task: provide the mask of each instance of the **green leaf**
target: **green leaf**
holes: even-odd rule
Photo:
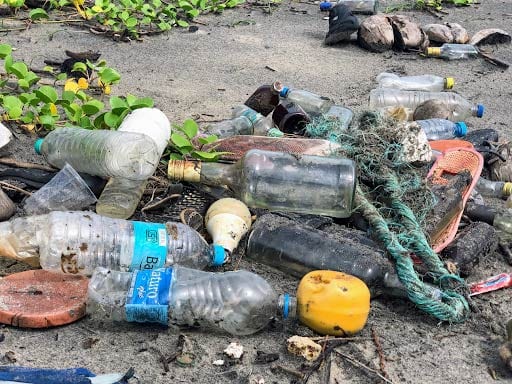
[[[107,112],[99,114],[94,120],[93,123],[94,128],[99,129],[103,129],[108,128],[105,123],[105,117],[106,113]]]
[[[171,29],[171,24],[162,21],[158,24],[158,28],[162,31],[166,31]]]
[[[12,47],[8,44],[0,44],[0,58],[3,59],[10,55],[12,51]]]
[[[46,103],[54,103],[57,101],[58,97],[57,91],[53,87],[49,86],[42,86],[37,90],[35,92],[36,96],[42,101]]]
[[[87,94],[81,90],[77,92],[76,92],[75,96],[80,100],[83,102],[87,101],[88,97],[89,98]]]
[[[22,88],[24,90],[28,90],[30,86],[29,82],[27,80],[23,79],[19,79],[18,82],[18,86]]]
[[[176,153],[172,153],[169,155],[169,159],[172,160],[181,160],[183,159],[183,155]]]
[[[57,118],[53,116],[49,115],[40,115],[39,118],[40,123],[45,126],[48,127],[54,126]]]
[[[57,75],[56,78],[58,80],[66,80],[67,78],[67,74],[65,73],[61,73]]]
[[[107,112],[104,117],[104,121],[107,126],[112,129],[113,128],[117,128],[117,127],[120,122],[120,116],[117,115],[111,112]]]
[[[11,73],[10,70],[13,64],[13,60],[11,55],[9,53],[6,57],[5,55],[4,67],[7,73]]]
[[[200,143],[204,145],[205,144],[209,144],[214,142],[218,140],[218,137],[215,135],[211,135],[207,137],[201,137],[198,139]]]
[[[89,117],[84,116],[84,117],[81,118],[79,123],[82,128],[87,129],[92,129],[93,127],[92,123],[91,122]]]
[[[18,119],[22,114],[22,108],[16,107],[12,107],[8,112],[9,117],[12,119]]]
[[[188,27],[189,25],[189,23],[183,20],[177,20],[176,22],[178,26],[183,27]],[[199,12],[198,13],[199,15]]]
[[[73,64],[72,71],[75,72],[79,72],[85,74],[87,74],[87,66],[85,63],[81,62],[76,62]]]
[[[30,71],[25,77],[25,78],[23,79],[27,81],[29,85],[32,85],[36,83],[40,80],[40,76],[39,78],[34,72]]]
[[[56,103],[56,104],[60,104],[62,102],[72,103],[75,99],[76,96],[74,92],[70,91],[63,91],[61,95],[61,101],[59,99]]]
[[[91,100],[82,105],[82,110],[87,116],[91,116],[97,113],[103,109],[105,104],[98,100]]]
[[[29,16],[32,21],[44,18],[49,18],[49,16],[45,10],[41,8],[38,8],[34,9],[29,12]]]
[[[12,73],[13,74],[19,79],[24,78],[28,73],[28,68],[26,64],[22,62],[14,62],[10,67],[8,71],[8,73]]]
[[[226,153],[227,152],[210,152],[198,151],[194,151],[191,153],[192,157],[206,161],[216,161],[222,155]]]
[[[110,98],[109,103],[111,107],[111,109],[114,114],[119,116],[124,110],[129,109],[129,106],[127,102],[122,98],[117,96],[114,96]]]
[[[138,22],[136,18],[132,17],[130,17],[125,21],[125,25],[129,28],[132,28],[136,26]]]
[[[197,9],[192,9],[187,12],[187,15],[192,18],[193,18],[197,17],[200,13],[201,12]],[[179,20],[178,23],[179,25]]]
[[[76,123],[79,122],[79,121],[82,116],[82,111],[81,107],[77,104],[76,103],[72,103],[68,105],[63,105],[63,107],[69,120]]]
[[[130,107],[132,110],[145,107],[149,108],[153,107],[154,103],[153,99],[148,97],[143,97],[145,98],[140,98],[130,105]]]
[[[3,107],[8,111],[15,108],[20,108],[20,110],[23,106],[23,102],[17,97],[13,96],[5,96],[3,99]]]
[[[112,84],[119,81],[121,77],[119,73],[115,70],[107,67],[108,68],[102,68],[100,71],[99,76],[101,80],[104,84]]]
[[[181,149],[192,148],[192,145],[188,139],[180,134],[174,132],[171,136],[171,140],[173,144],[181,150]]]
[[[196,122],[195,121],[191,119],[186,119],[188,120],[185,120],[181,129],[182,132],[190,139],[194,138],[197,134],[198,130],[198,126]]]
[[[31,93],[21,93],[19,96],[20,101],[24,104],[30,104],[33,99],[37,99],[36,98],[35,94]]]
[[[25,124],[29,124],[34,122],[34,119],[35,117],[33,112],[30,111],[25,114],[25,115],[20,118],[20,121]]]

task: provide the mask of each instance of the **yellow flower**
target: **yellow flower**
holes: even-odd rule
[[[78,84],[79,89],[88,89],[89,84],[88,83],[87,79],[83,78],[80,78],[78,81],[77,86]]]
[[[51,103],[49,104],[50,112],[52,115],[53,116],[57,116],[58,114],[57,110],[57,106],[53,103]]]
[[[78,83],[73,79],[69,79],[65,81],[64,90],[66,91],[70,91],[76,93],[77,93],[80,88]]]
[[[110,95],[111,91],[111,88],[109,84],[104,84],[98,77],[98,86],[102,88],[105,95]]]

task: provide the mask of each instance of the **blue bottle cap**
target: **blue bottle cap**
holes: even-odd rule
[[[326,11],[331,9],[332,7],[332,3],[329,1],[321,1],[319,5],[321,11]]]
[[[463,122],[456,122],[455,124],[455,128],[454,133],[456,137],[462,137],[466,135],[467,133],[467,125]]]
[[[483,117],[485,111],[485,107],[481,104],[477,104],[477,117],[479,118]]]
[[[41,147],[44,140],[45,139],[39,138],[41,139],[37,139],[34,144],[34,149],[37,154],[41,154]]]
[[[290,295],[287,293],[286,292],[283,296],[283,312],[282,314],[284,319],[287,319],[289,315],[290,299]]]
[[[287,97],[288,91],[289,93],[289,88],[285,86],[284,86],[280,92],[280,96],[284,98]]]
[[[212,266],[220,266],[224,264],[225,260],[225,255],[226,251],[223,247],[219,245],[213,244],[212,247]]]

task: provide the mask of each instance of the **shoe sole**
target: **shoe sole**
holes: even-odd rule
[[[331,45],[336,44],[340,42],[348,42],[350,41],[350,37],[356,30],[352,30],[354,31],[347,31],[339,32],[329,35],[326,36],[325,40],[325,44],[327,45]]]

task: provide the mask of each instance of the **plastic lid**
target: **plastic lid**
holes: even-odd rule
[[[456,137],[461,137],[466,135],[467,133],[467,125],[463,122],[456,122],[455,125],[455,129],[454,133]]]
[[[280,96],[284,98],[288,96],[287,95],[289,91],[289,87],[283,86],[280,92]]]
[[[323,1],[319,4],[321,12],[322,11],[330,10],[332,7],[332,3],[329,1]]]
[[[503,186],[502,192],[504,196],[510,196],[512,193],[512,182],[505,182]]]
[[[430,56],[440,56],[441,54],[441,48],[439,47],[428,47],[427,50],[427,55]]]
[[[453,77],[448,77],[446,78],[445,79],[445,89],[452,89],[454,87],[455,81]]]
[[[213,244],[212,249],[212,266],[220,266],[224,264],[225,262],[225,255],[226,251],[222,246],[215,244]]]
[[[284,319],[287,319],[289,315],[290,305],[290,295],[287,293],[286,292],[283,296],[283,306],[282,308],[283,312],[282,314]]]
[[[44,140],[45,139],[39,138],[41,139],[37,139],[34,144],[34,149],[37,154],[41,154],[41,147]]]
[[[485,107],[481,104],[477,104],[477,112],[476,116],[479,118],[483,117],[485,111]]]

